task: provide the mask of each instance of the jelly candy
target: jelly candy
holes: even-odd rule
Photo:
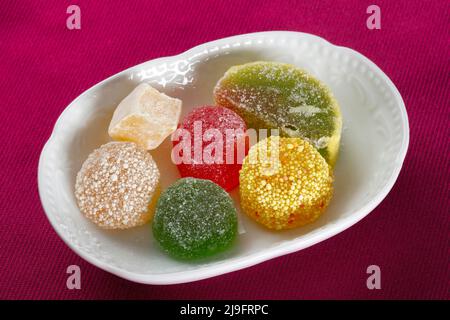
[[[317,219],[327,207],[331,199],[333,193],[331,170],[325,160],[311,144],[299,138],[287,138],[272,136],[251,147],[249,152],[244,161],[240,175],[240,184],[239,189],[242,209],[250,217],[269,228],[277,230],[291,228],[304,225]]]
[[[292,65],[274,62],[254,62],[247,64],[231,67],[219,81],[214,90],[216,104],[229,108],[239,114],[245,121],[248,129],[271,129],[276,128],[280,130],[280,135],[287,137],[298,137],[308,141],[322,154],[330,165],[334,165],[338,153],[342,122],[340,111],[337,101],[326,86],[306,72]]]
[[[172,256],[180,259],[189,260],[208,257],[229,248],[235,240],[237,232],[237,217],[233,202],[229,195],[219,186],[208,180],[189,178],[184,178],[177,181],[162,193],[157,204],[153,225],[153,235],[162,249]]]

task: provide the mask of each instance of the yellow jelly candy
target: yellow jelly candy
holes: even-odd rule
[[[109,134],[114,140],[135,142],[148,150],[154,149],[160,145],[164,139],[176,130],[180,115],[182,104],[181,100],[170,97],[156,90],[146,83],[142,83],[133,90],[128,96],[123,99],[114,112],[108,131]]]
[[[240,184],[239,189],[242,209],[249,216],[258,222],[271,229],[279,230],[302,226],[316,220],[324,211],[330,202],[333,191],[333,180],[330,168],[326,161],[310,143],[300,138],[281,138],[277,136],[272,136],[251,147],[247,156],[244,160],[240,174]]]

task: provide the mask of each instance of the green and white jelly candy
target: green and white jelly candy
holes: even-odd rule
[[[302,138],[308,141],[322,154],[329,164],[333,166],[336,160],[339,148],[342,120],[339,105],[329,89],[325,85],[308,73],[292,65],[283,63],[260,61],[231,67],[218,82],[214,90],[216,104],[229,108],[241,116],[247,124],[247,128],[260,129],[279,129],[281,136]]]
[[[161,248],[173,257],[185,260],[190,260],[208,257],[225,250],[231,246],[237,236],[237,213],[232,199],[222,188],[209,180],[190,178],[184,178],[177,181],[162,193],[158,201],[152,227],[154,236]]]

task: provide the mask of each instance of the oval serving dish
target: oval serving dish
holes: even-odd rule
[[[407,115],[402,98],[393,83],[373,62],[351,49],[333,45],[320,37],[298,32],[275,31],[240,35],[203,44],[176,56],[155,59],[125,70],[97,84],[76,98],[62,113],[41,154],[38,171],[38,184],[41,201],[50,223],[66,244],[84,259],[102,269],[129,280],[149,284],[170,284],[194,281],[237,270],[314,245],[350,227],[371,212],[386,196],[397,179],[405,157],[409,141],[409,129]],[[83,162],[91,151],[110,140],[107,134],[107,128],[115,107],[138,83],[147,82],[160,91],[183,100],[182,118],[195,106],[213,103],[213,87],[229,67],[257,60],[267,60],[291,63],[310,72],[329,86],[340,104],[344,120],[339,158],[335,168],[335,194],[326,212],[315,222],[307,226],[287,231],[275,232],[265,229],[239,212],[239,237],[233,249],[211,259],[195,263],[178,261],[166,255],[157,248],[148,225],[124,231],[107,231],[99,229],[82,215],[77,207],[74,195],[75,177]],[[172,144],[169,137],[158,149],[151,152],[161,171],[163,189],[180,177],[170,157]],[[239,211],[238,188],[231,192]]]

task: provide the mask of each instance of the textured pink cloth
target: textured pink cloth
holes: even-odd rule
[[[71,31],[66,28],[66,10],[71,1],[17,1],[2,1],[0,12],[0,136],[3,142],[1,153],[0,214],[0,298],[65,299],[122,298],[253,299],[350,298],[449,298],[449,100],[449,1],[375,1],[381,8],[381,30],[370,31],[366,27],[366,9],[373,1],[184,1],[72,1],[82,8],[81,30]],[[49,224],[39,201],[36,179],[39,154],[58,116],[71,101],[85,90],[109,76],[129,67],[157,57],[177,54],[201,43],[232,35],[267,30],[291,30],[317,34],[336,44],[350,47],[369,57],[389,75],[403,96],[409,116],[411,131],[410,148],[400,177],[388,197],[365,219],[343,233],[310,248],[240,271],[195,283],[167,286],[150,286],[135,284],[109,274],[83,261],[62,242]],[[82,290],[66,290],[66,267],[72,264],[80,265],[82,272]],[[380,265],[382,272],[382,290],[366,289],[366,267],[372,264]]]

